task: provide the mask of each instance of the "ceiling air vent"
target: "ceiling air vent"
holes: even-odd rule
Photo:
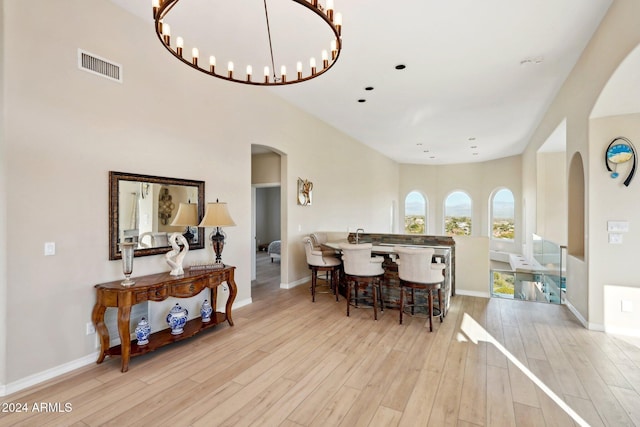
[[[82,70],[101,76],[113,81],[122,82],[122,65],[107,60],[91,53],[78,49],[78,67]]]

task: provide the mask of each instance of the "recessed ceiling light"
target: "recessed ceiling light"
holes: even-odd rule
[[[474,152],[473,155],[475,156],[479,154],[478,152]]]
[[[425,150],[422,152],[426,153],[429,153],[429,150]]]
[[[416,145],[420,146],[424,144],[421,143],[417,143]]]
[[[471,149],[473,149],[477,148],[477,145],[474,145],[470,146]]]
[[[469,141],[473,141],[476,140],[476,137],[469,137],[468,139]]]
[[[430,156],[430,159],[435,159],[435,156]]]
[[[366,88],[365,86],[365,90],[370,91],[374,89],[375,88],[371,86],[367,86]]]
[[[358,102],[361,103],[362,103],[366,102],[366,99],[358,99]]]
[[[400,70],[402,70],[406,68],[406,65],[402,64],[399,64],[395,66],[395,69]]]

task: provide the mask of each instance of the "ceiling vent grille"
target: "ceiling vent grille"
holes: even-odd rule
[[[122,67],[121,65],[105,59],[85,51],[78,49],[78,66],[80,69],[105,78],[114,81],[122,83]]]

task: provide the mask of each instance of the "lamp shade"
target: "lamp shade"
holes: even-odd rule
[[[217,202],[213,203],[207,203],[205,215],[203,219],[197,227],[222,227],[235,226],[235,223],[228,212],[227,203],[223,202]]]
[[[190,203],[180,203],[176,215],[170,226],[198,226],[198,205]]]

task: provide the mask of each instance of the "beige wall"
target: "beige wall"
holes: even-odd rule
[[[252,155],[251,172],[251,182],[255,185],[267,185],[280,184],[281,178],[280,174],[281,168],[281,162],[280,155],[274,152],[270,153]]]
[[[590,295],[589,313],[591,322],[604,323],[605,317],[609,318],[611,327],[625,327],[623,317],[619,317],[621,308],[620,300],[617,304],[609,304],[609,308],[617,311],[606,316],[604,304],[595,302],[604,300],[606,285],[636,287],[640,292],[640,276],[636,267],[640,250],[640,175],[637,173],[627,188],[623,184],[631,168],[631,161],[620,165],[616,168],[620,175],[617,179],[612,179],[605,166],[604,153],[609,143],[618,136],[626,137],[636,144],[637,149],[640,145],[640,113],[597,119],[592,119],[589,128],[590,150],[590,161],[588,166],[590,173],[590,192],[589,203],[590,219],[588,228],[589,240],[589,271]],[[622,234],[623,244],[608,244],[607,222],[612,220],[617,221],[628,221],[630,230]],[[636,305],[636,312],[640,312],[640,305]],[[614,298],[609,294],[609,302]],[[640,157],[635,160],[640,161]]]
[[[2,395],[3,384],[6,384],[6,341],[8,320],[6,311],[7,291],[7,281],[6,256],[0,256],[0,395]],[[5,118],[4,84],[0,84],[0,195],[6,194],[6,172],[5,125],[4,116]],[[6,254],[7,229],[6,214],[6,203],[0,203],[0,254]],[[0,28],[4,28],[5,24],[4,19],[4,0],[0,0]],[[0,58],[4,58],[4,31],[0,31]],[[4,60],[0,68],[0,83],[4,83]]]
[[[295,282],[309,275],[300,243],[302,235],[317,229],[345,229],[357,225],[372,231],[388,231],[390,205],[397,199],[398,165],[259,88],[235,85],[196,73],[165,53],[148,24],[103,0],[38,0],[31,2],[5,2],[2,34],[6,42],[3,56],[6,118],[1,146],[7,159],[0,182],[12,182],[0,204],[8,207],[6,235],[0,242],[11,241],[11,251],[0,260],[0,295],[6,292],[0,311],[15,321],[0,335],[6,338],[8,353],[0,355],[2,383],[9,385],[25,378],[88,357],[92,363],[96,337],[84,335],[95,299],[93,284],[122,278],[120,261],[108,261],[108,170],[206,180],[206,200],[225,199],[237,226],[225,229],[230,239],[222,257],[227,264],[237,265],[238,303],[250,303],[251,223],[251,143],[272,147],[284,154],[282,168],[285,224],[283,240],[291,256],[283,260],[283,283]],[[124,65],[124,84],[115,83],[77,70],[77,47]],[[314,181],[314,205],[307,208],[295,205],[296,179],[300,176]],[[135,258],[133,276],[169,270],[163,256]],[[154,327],[162,327],[162,316],[173,302],[149,304]],[[186,264],[211,258],[206,249],[188,253]],[[43,243],[56,242],[57,255],[43,257]],[[358,158],[360,176],[351,180],[352,158]],[[108,23],[119,31],[96,30],[96,22]]]
[[[486,297],[490,297],[490,271],[489,248],[489,237],[456,236],[454,238],[456,245],[455,249],[456,253],[456,273],[455,282],[457,294]]]
[[[503,188],[509,188],[513,193],[515,202],[516,238],[512,241],[489,240],[491,249],[510,252],[520,253],[523,229],[522,225],[521,194],[521,156],[513,156],[492,161],[464,164],[431,166],[427,167],[419,165],[401,164],[400,169],[399,220],[403,231],[404,201],[408,193],[412,191],[417,191],[423,194],[428,200],[427,226],[427,234],[442,235],[444,231],[444,202],[447,196],[454,191],[464,191],[471,197],[473,213],[472,236],[489,236],[489,201],[494,191]]]
[[[579,152],[584,160],[586,191],[585,217],[587,232],[597,229],[602,230],[602,221],[596,218],[608,216],[611,206],[599,202],[602,193],[593,184],[593,180],[603,175],[602,154],[602,144],[609,141],[591,141],[589,126],[590,113],[602,89],[619,64],[640,42],[640,28],[636,21],[640,13],[640,3],[636,0],[616,0],[613,4],[570,75],[544,115],[523,155],[523,195],[527,211],[525,211],[527,236],[536,230],[536,159],[537,151],[563,120],[567,119],[567,166],[574,153]],[[567,263],[567,300],[574,311],[591,327],[597,329],[603,329],[602,303],[603,284],[597,282],[597,277],[611,271],[611,266],[600,257],[591,255],[594,250],[598,253],[596,241],[587,234],[585,259],[568,258]],[[637,277],[632,269],[626,269],[619,280],[630,281]],[[600,145],[600,150],[590,149],[590,144]]]
[[[537,203],[536,226],[535,233],[550,241],[560,245],[566,245],[567,241],[567,191],[566,152],[554,152],[552,153],[537,153],[537,190],[536,197]]]

